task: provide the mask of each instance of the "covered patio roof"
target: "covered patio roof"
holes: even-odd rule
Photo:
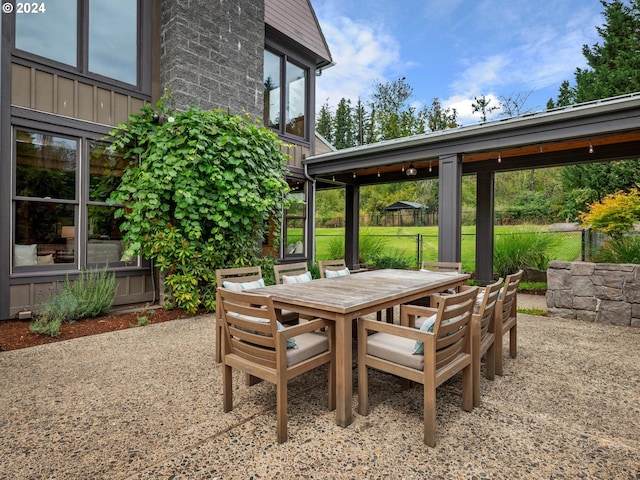
[[[439,215],[439,258],[444,261],[460,261],[459,235],[460,231],[461,174],[478,174],[477,252],[484,255],[475,255],[483,265],[476,264],[476,278],[492,277],[493,243],[493,176],[495,172],[634,158],[640,158],[640,91],[632,94],[561,108],[538,112],[441,131],[407,137],[316,155],[303,160],[306,172],[317,181],[317,189],[341,185],[347,186],[346,235],[348,240],[346,247],[347,263],[357,261],[357,226],[359,186],[431,178],[440,178]],[[405,172],[411,164],[417,169],[417,175],[408,177]]]

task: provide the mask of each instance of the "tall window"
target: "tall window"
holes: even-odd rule
[[[290,135],[307,139],[307,126],[308,70],[291,61],[288,57],[265,50],[264,55],[264,124],[284,135]]]
[[[304,182],[291,184],[291,190],[289,194],[295,201],[285,213],[284,222],[284,243],[284,247],[283,258],[291,257],[305,256],[306,208],[306,197],[305,193]]]
[[[16,14],[15,41],[15,49],[73,67],[71,69],[85,75],[95,74],[132,85],[138,85],[139,81],[138,65],[140,37],[138,2],[133,0],[58,0],[46,3],[46,10],[37,14]],[[79,21],[88,28],[78,28]]]
[[[101,265],[117,266],[136,265],[138,260],[125,258],[120,225],[122,220],[113,218],[117,206],[109,202],[109,195],[119,184],[127,162],[123,157],[102,143],[81,137],[75,138],[18,128],[15,131],[15,185],[13,219],[13,263],[14,271],[40,270]]]

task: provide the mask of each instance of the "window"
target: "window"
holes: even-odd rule
[[[129,0],[58,0],[46,6],[46,11],[36,14],[15,15],[15,49],[70,66],[75,71],[84,75],[95,74],[132,85],[139,85],[138,59],[139,55],[139,27],[138,2]],[[88,28],[78,28],[79,21]]]
[[[42,270],[103,265],[126,266],[132,263],[124,263],[124,247],[120,230],[121,219],[115,219],[114,214],[118,206],[109,202],[109,196],[119,183],[128,161],[103,143],[81,137],[72,137],[17,128],[15,132],[15,187],[13,215],[13,263],[14,271]],[[133,264],[138,266],[138,259],[133,259]]]
[[[283,241],[284,247],[283,258],[301,256],[305,256],[306,220],[306,197],[305,193],[304,182],[292,185],[289,195],[295,202],[286,210],[284,218]]]
[[[298,65],[285,56],[278,55],[265,49],[264,56],[264,124],[284,135],[290,135],[307,139],[307,105],[308,91],[307,84],[308,70]]]

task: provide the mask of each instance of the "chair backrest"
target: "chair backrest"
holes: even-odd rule
[[[244,282],[256,281],[262,278],[261,266],[253,266],[249,267],[230,268],[222,269],[216,269],[216,287],[222,287],[224,281],[239,283]]]
[[[488,285],[481,289],[478,295],[479,296],[482,291],[482,299],[477,313],[480,318],[480,339],[484,338],[493,328],[491,324],[494,318],[494,314],[497,303],[502,282],[502,278],[493,283]]]
[[[502,314],[505,321],[510,317],[516,314],[512,311],[514,306],[514,301],[516,297],[519,284],[523,277],[523,269],[515,273],[507,276],[503,287],[500,302],[502,310]]]
[[[435,367],[437,371],[448,365],[452,361],[461,353],[471,354],[471,322],[476,298],[478,291],[477,286],[456,294],[444,296],[438,304],[438,312],[433,331],[436,337]]]
[[[427,261],[423,261],[421,265],[421,269],[427,270],[442,271],[454,271],[458,273],[462,273],[462,264],[459,262],[441,262]]]
[[[336,260],[330,260],[318,261],[318,265],[320,273],[320,278],[325,278],[325,274],[326,270],[334,270],[332,271],[341,270],[347,267],[344,259],[338,259]]]
[[[219,307],[223,324],[224,346],[223,355],[234,355],[239,357],[244,361],[260,365],[272,369],[276,369],[277,355],[277,344],[276,340],[277,322],[275,310],[271,296],[253,294],[245,291],[241,292],[235,292],[222,288],[218,288]]]
[[[303,274],[308,272],[308,266],[306,262],[297,262],[299,263],[279,264],[274,266],[275,284],[283,284],[282,277],[284,275],[291,275],[293,276]]]

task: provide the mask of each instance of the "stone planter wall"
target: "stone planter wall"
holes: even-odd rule
[[[640,265],[630,264],[607,264],[583,262],[571,262],[553,261],[548,264],[547,277],[548,287],[546,297],[549,315],[619,325],[640,327]]]

